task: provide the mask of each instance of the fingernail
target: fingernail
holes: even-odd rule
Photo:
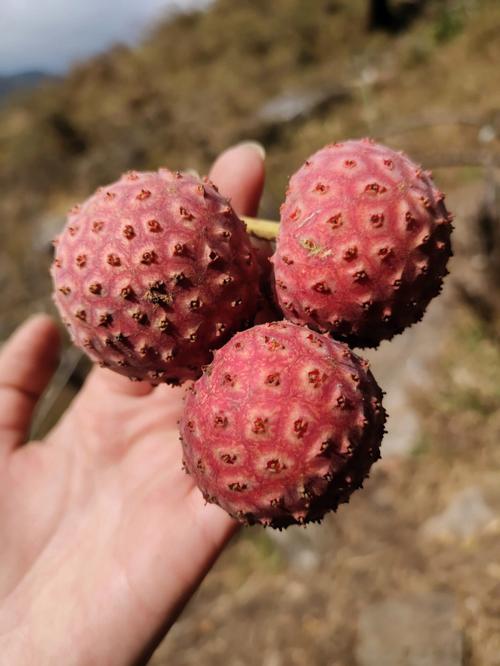
[[[257,152],[261,159],[265,161],[266,155],[266,151],[263,145],[256,141],[246,141],[238,143],[236,147],[247,147]]]

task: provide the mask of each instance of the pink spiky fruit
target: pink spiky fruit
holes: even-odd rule
[[[276,252],[273,259],[278,300],[286,317],[294,322],[303,323],[345,341],[352,346],[373,347],[421,319],[430,300],[440,293],[451,251],[450,239],[452,218],[445,207],[443,194],[436,189],[429,175],[403,154],[366,139],[329,145],[315,153],[291,178],[285,201],[281,209],[281,223]]]
[[[71,211],[64,231],[56,241],[56,254],[52,269],[55,301],[75,343],[86,351],[91,359],[132,379],[177,384],[200,376],[202,366],[211,361],[211,350],[220,346],[236,331],[248,325],[254,317],[258,295],[258,274],[257,263],[243,224],[226,200],[210,182],[162,169],[157,172],[130,172],[114,183],[99,190],[82,204]]]
[[[260,523],[278,528],[320,520],[327,511],[334,510],[362,485],[373,462],[377,460],[384,431],[385,412],[382,406],[382,393],[364,361],[351,352],[347,346],[326,336],[289,322],[273,322],[254,327],[236,335],[221,349],[216,352],[212,363],[188,394],[180,426],[185,468],[192,475],[207,501],[216,503],[237,519],[248,524]]]

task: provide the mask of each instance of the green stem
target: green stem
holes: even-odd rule
[[[261,219],[242,216],[241,218],[245,223],[247,227],[247,232],[252,234],[262,239],[269,240],[275,240],[278,234],[279,228],[279,223],[275,221]]]

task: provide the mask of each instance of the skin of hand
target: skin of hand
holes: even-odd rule
[[[182,410],[184,389],[134,383],[107,370],[95,368],[73,403],[44,441],[25,443],[32,413],[57,364],[60,343],[57,329],[50,317],[37,314],[20,327],[0,350],[0,662],[17,666],[145,664],[236,528],[235,523],[218,506],[206,505],[191,478],[182,471],[177,423]],[[254,144],[241,144],[224,152],[215,163],[209,176],[230,199],[237,213],[255,215],[264,182],[263,153]]]

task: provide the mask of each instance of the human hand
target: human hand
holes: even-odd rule
[[[34,407],[56,366],[59,347],[58,331],[50,318],[38,315],[24,324],[0,350],[0,662],[15,665],[113,665],[143,663],[151,654],[234,531],[236,525],[219,507],[205,504],[192,479],[181,470],[181,451],[176,424],[182,409],[183,389],[135,383],[101,368],[94,368],[78,396],[45,441],[23,445]],[[262,156],[253,146],[242,144],[223,153],[213,166],[210,176],[240,214],[255,215],[263,185],[264,171]]]

